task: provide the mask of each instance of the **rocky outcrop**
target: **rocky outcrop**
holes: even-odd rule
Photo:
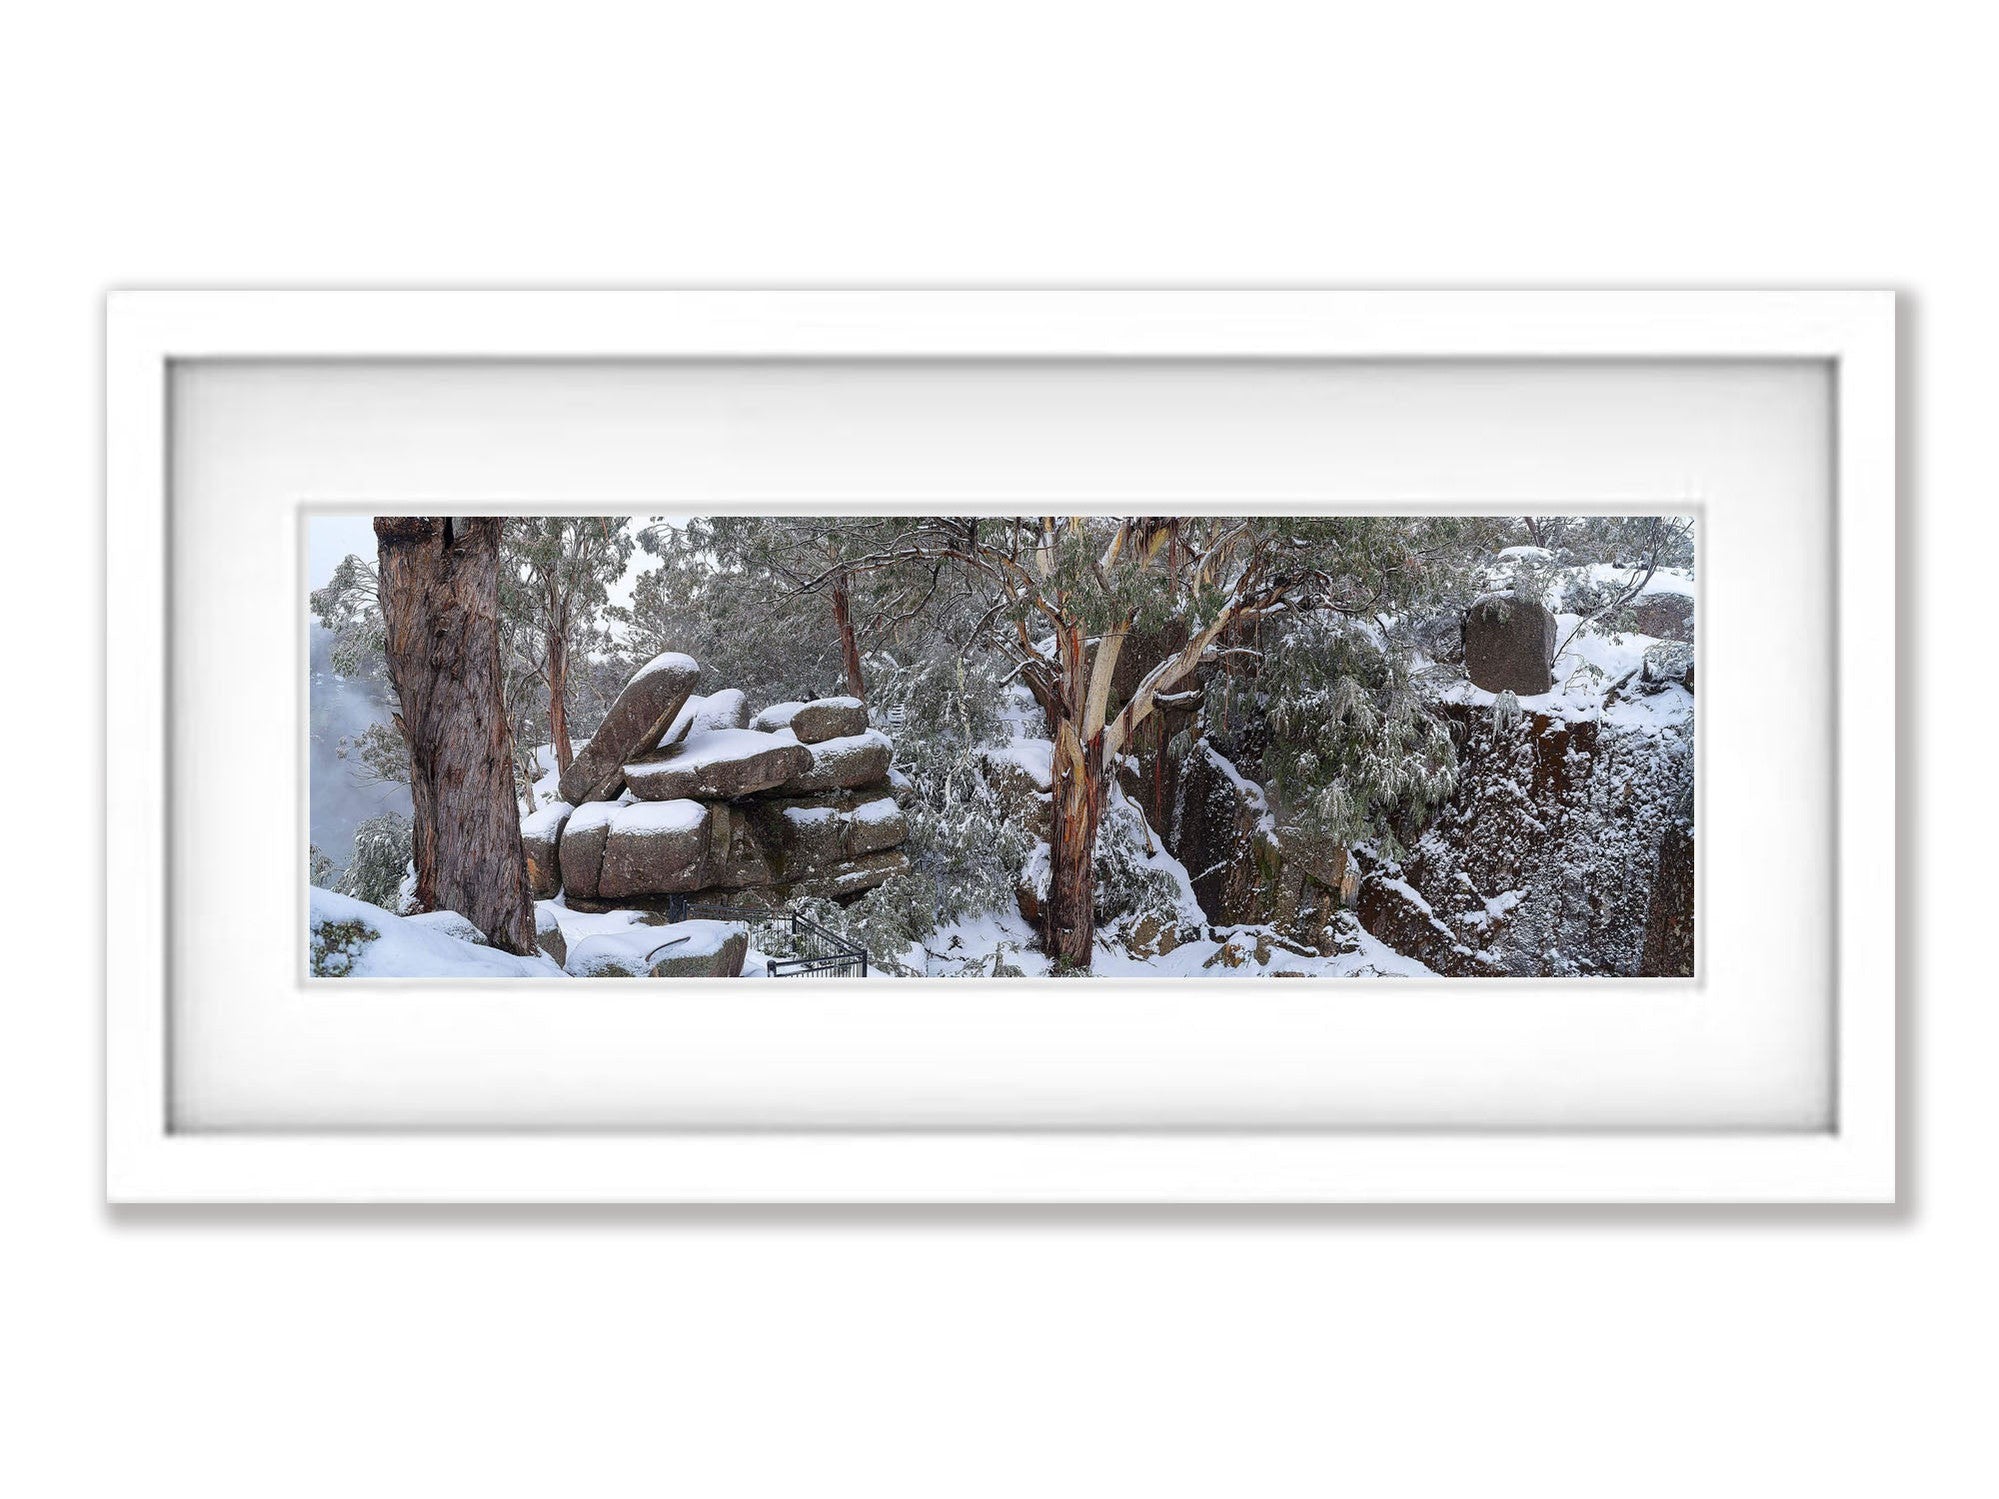
[[[540,950],[559,966],[565,965],[567,957],[567,941],[553,907],[545,901],[537,901],[535,909],[536,919],[536,943]]]
[[[779,787],[781,794],[793,796],[886,784],[893,753],[892,741],[877,731],[860,733],[807,744],[811,762]]]
[[[699,920],[680,923],[671,928],[637,927],[583,938],[569,952],[564,967],[571,976],[593,978],[733,978],[741,975],[748,948],[747,927],[730,922]]]
[[[711,883],[711,810],[698,801],[684,799],[667,802],[638,802],[616,808],[609,822],[594,890],[580,883],[577,892],[605,897],[692,891]]]
[[[748,726],[761,731],[774,733],[789,730],[799,742],[808,745],[864,734],[868,728],[867,709],[860,700],[852,697],[834,697],[804,703],[790,702],[773,705],[756,714]]]
[[[1556,644],[1555,618],[1540,602],[1504,593],[1484,595],[1466,610],[1463,628],[1463,661],[1468,676],[1477,687],[1492,693],[1510,691],[1519,696],[1538,696],[1552,690],[1551,666]]]
[[[1683,698],[1633,722],[1524,713],[1508,717],[1465,705],[1444,706],[1458,744],[1459,786],[1401,861],[1367,860],[1360,886],[1358,915],[1372,934],[1443,974],[1528,977],[1691,973],[1693,727],[1690,698],[1678,684],[1661,687]],[[1683,886],[1669,892],[1669,874],[1680,869],[1668,841],[1682,835],[1688,843]],[[1671,914],[1684,911],[1686,942],[1672,941]],[[1656,944],[1647,935],[1656,923],[1662,932]]]
[[[1657,869],[1652,887],[1638,972],[1644,976],[1692,976],[1695,970],[1694,919],[1695,844],[1693,791],[1690,785],[1674,811],[1673,819],[1661,839]]]
[[[777,787],[812,769],[813,753],[786,731],[776,733],[730,728],[693,733],[680,744],[624,767],[628,787],[636,798],[663,801],[694,797],[710,800],[732,800]]]
[[[1695,652],[1689,644],[1662,642],[1646,649],[1640,671],[1641,684],[1652,689],[1676,683],[1691,691],[1694,687]]]
[[[1356,914],[1363,928],[1399,953],[1416,959],[1438,973],[1497,973],[1473,968],[1464,942],[1438,914],[1427,898],[1396,874],[1376,870],[1360,881]]]
[[[621,805],[614,802],[593,802],[576,809],[566,821],[559,844],[559,866],[564,894],[595,896],[612,819]]]
[[[521,821],[521,835],[531,895],[536,901],[551,898],[562,887],[558,851],[563,829],[574,808],[567,802],[556,802],[543,807]]]
[[[662,739],[662,745],[669,746],[677,744],[692,734],[724,729],[750,728],[750,712],[745,694],[738,689],[725,689],[714,694],[689,698]]]
[[[617,796],[624,785],[624,765],[654,750],[678,717],[700,675],[698,665],[687,655],[668,652],[653,658],[626,683],[598,729],[559,779],[560,799],[576,806]]]
[[[574,778],[574,784],[620,789],[546,807],[523,821],[523,837],[538,898],[561,893],[564,904],[578,911],[631,909],[664,914],[685,900],[770,912],[804,896],[849,899],[907,871],[908,820],[891,771],[893,744],[884,734],[867,729],[866,708],[853,698],[779,705],[752,718],[741,693],[730,690],[698,698],[687,694],[699,671],[686,657],[656,657],[626,688],[572,770],[600,746],[636,746],[611,774],[599,758]],[[612,963],[580,942],[570,962]]]
[[[1638,633],[1663,640],[1681,642],[1690,645],[1694,643],[1694,600],[1686,594],[1660,592],[1643,595],[1629,607],[1631,629]]]
[[[1192,710],[1167,709],[1154,721],[1160,727],[1141,739],[1139,751],[1120,774],[1120,786],[1186,870],[1202,912],[1215,926],[1270,925],[1292,940],[1322,952],[1334,951],[1333,926],[1342,908],[1352,906],[1358,891],[1357,869],[1346,850],[1310,848],[1285,833],[1261,786],[1220,746],[1205,737],[1191,740],[1180,754],[1169,748],[1176,735],[1193,723]],[[1249,739],[1229,747],[1254,771],[1261,743]]]

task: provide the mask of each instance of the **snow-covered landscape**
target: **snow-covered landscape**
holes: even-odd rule
[[[1693,962],[1695,534],[1685,517],[1363,517],[1357,518],[555,517],[476,522],[314,520],[309,973],[316,978],[1246,978],[1690,976]],[[427,598],[491,592],[487,637]]]

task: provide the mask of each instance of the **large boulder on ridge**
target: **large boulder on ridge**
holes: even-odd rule
[[[565,822],[560,836],[558,856],[562,885],[566,895],[595,897],[611,823],[620,806],[612,802],[592,802],[577,808]]]
[[[772,705],[759,712],[751,722],[750,727],[767,732],[776,732],[789,729],[800,743],[812,744],[864,734],[868,728],[867,708],[859,699],[851,697],[832,697],[803,703],[789,702]]]
[[[650,899],[698,892],[788,889],[800,894],[861,890],[908,867],[898,848],[908,835],[906,816],[886,788],[805,797],[705,804],[694,800],[588,805],[572,817],[564,849],[565,900],[578,910],[613,902],[647,909]]]
[[[1693,787],[1688,784],[1676,806],[1672,822],[1661,837],[1657,870],[1650,896],[1638,973],[1642,976],[1693,977],[1695,970],[1695,856]]]
[[[521,820],[521,837],[531,895],[538,900],[549,899],[557,893],[562,884],[559,863],[559,848],[562,832],[574,808],[566,802],[555,802],[541,808]]]
[[[627,784],[634,796],[651,802],[691,797],[712,800],[732,800],[779,786],[811,768],[814,756],[787,731],[768,733],[739,727],[691,733],[680,745],[661,752],[656,757],[630,763],[624,768]]]
[[[796,796],[876,785],[886,781],[893,754],[892,742],[877,730],[809,744],[810,765],[784,783],[780,790],[781,795]]]
[[[741,976],[748,945],[747,926],[732,922],[693,920],[670,925],[634,927],[621,931],[594,934],[579,941],[567,955],[564,967],[571,976],[597,978],[653,977],[731,978]]]
[[[762,800],[737,809],[749,825],[758,844],[766,851],[777,881],[787,883],[824,875],[844,862],[897,847],[907,840],[908,826],[904,812],[885,788],[869,791],[828,793],[809,797]]]
[[[1691,644],[1694,640],[1694,600],[1687,595],[1668,592],[1644,594],[1630,606],[1631,627],[1635,632],[1660,639]]]
[[[590,803],[576,810],[566,823],[559,852],[566,899],[607,899],[636,894],[685,892],[706,884],[710,839],[710,809],[694,800],[666,802]]]
[[[1544,695],[1552,689],[1551,665],[1556,643],[1555,617],[1540,603],[1511,594],[1489,594],[1475,601],[1465,613],[1463,643],[1466,674],[1478,688],[1495,693],[1510,691],[1522,697]]]
[[[713,694],[690,696],[661,740],[663,746],[670,747],[678,744],[691,734],[720,729],[739,729],[750,727],[750,715],[745,694],[741,690],[731,688]]]
[[[670,652],[654,657],[627,682],[598,729],[559,780],[561,799],[574,805],[615,797],[623,787],[625,765],[655,749],[682,709],[699,677],[698,663],[684,654]]]
[[[609,897],[646,893],[675,893],[699,888],[707,882],[710,841],[710,809],[696,800],[675,800],[660,802],[638,802],[618,808],[610,823],[594,894]]]

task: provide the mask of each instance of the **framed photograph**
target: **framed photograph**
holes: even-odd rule
[[[1893,694],[1894,300],[1886,292],[750,291],[113,294],[107,313],[111,943],[107,1005],[107,1193],[118,1202],[802,1202],[859,1203],[1893,1202],[1895,1187],[1894,817]]]

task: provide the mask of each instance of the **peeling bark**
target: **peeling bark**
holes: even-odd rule
[[[499,517],[377,517],[375,524],[388,665],[410,758],[419,904],[425,909],[454,909],[471,921],[500,949],[525,955],[537,950],[512,770],[512,745],[503,703],[498,618]]]
[[[1057,729],[1052,788],[1050,897],[1046,909],[1045,951],[1064,966],[1089,968],[1094,951],[1094,852],[1104,798],[1100,734],[1087,747],[1078,739],[1073,724],[1065,720]]]

